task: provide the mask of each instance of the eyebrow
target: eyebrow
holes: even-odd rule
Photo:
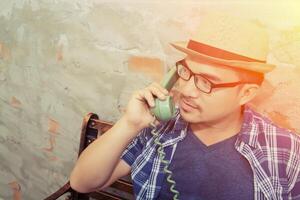
[[[200,75],[210,80],[215,81],[221,81],[221,79],[219,77],[204,73],[195,73],[196,75]]]
[[[184,59],[178,62],[182,62],[190,71],[196,75],[199,75],[204,77],[212,81],[220,81],[222,80],[218,77],[210,74],[204,73],[194,73],[189,67],[185,60]]]

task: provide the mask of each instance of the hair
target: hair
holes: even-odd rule
[[[261,86],[262,82],[263,84],[264,78],[264,74],[262,73],[251,71],[250,70],[236,69],[237,74],[241,80],[242,81],[243,81],[256,84],[260,86]]]

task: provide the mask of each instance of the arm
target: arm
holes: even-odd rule
[[[116,122],[114,126],[88,146],[81,154],[70,176],[70,183],[72,188],[79,192],[83,193],[92,191],[98,187],[102,188],[107,186],[120,177],[124,176],[130,172],[130,166],[120,159],[121,155],[127,146],[137,135],[141,130],[149,125],[154,119],[150,112],[148,105],[154,106],[154,95],[163,100],[168,92],[163,88],[157,84],[153,84],[148,87],[133,94],[128,104],[125,114]]]
[[[109,186],[122,177],[123,177],[129,174],[131,170],[131,168],[124,160],[120,159],[120,160],[113,172],[111,176],[108,180],[100,189],[103,189]]]
[[[120,120],[116,122],[114,126],[104,134],[98,138],[85,149],[81,154],[72,172],[70,177],[70,181],[71,187],[77,191],[82,193],[89,192],[93,190],[98,187],[101,187],[110,179],[111,175],[116,176],[112,179],[116,179],[120,176],[128,174],[130,170],[130,166],[124,163],[120,165],[120,156],[126,147],[131,141],[139,130],[135,130],[135,128],[129,126],[125,119],[121,118]],[[119,169],[116,171],[113,169]]]

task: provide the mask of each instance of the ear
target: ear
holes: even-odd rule
[[[256,84],[245,84],[245,86],[244,84],[240,90],[239,95],[239,104],[242,105],[243,105],[252,100],[257,94],[260,88],[260,86]]]

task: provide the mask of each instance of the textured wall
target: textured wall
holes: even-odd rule
[[[253,101],[253,107],[283,126],[300,132],[300,52],[300,17],[299,12],[300,4],[295,1],[276,1],[261,3],[253,1],[238,3],[238,1],[204,1],[200,4],[192,1],[168,1],[161,3],[154,1],[142,2],[124,1],[104,2],[93,0],[9,0],[0,0],[0,199],[41,199],[55,190],[66,181],[76,158],[82,116],[91,111],[98,113],[105,120],[114,121],[120,116],[132,90],[140,88],[154,80],[158,80],[169,65],[182,56],[169,46],[168,42],[187,39],[201,19],[203,12],[208,11],[231,12],[242,17],[258,19],[269,28],[271,39],[269,60],[278,64],[278,68],[268,75],[261,94]]]

